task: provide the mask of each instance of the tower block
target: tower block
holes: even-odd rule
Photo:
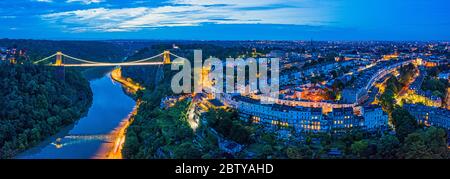
[[[166,64],[170,64],[171,62],[170,55],[170,51],[166,50],[165,52],[164,50],[163,57],[163,63]]]

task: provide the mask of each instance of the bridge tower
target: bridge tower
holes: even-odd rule
[[[163,54],[163,64],[170,64],[171,62],[170,55],[170,51],[166,50],[165,50]]]
[[[55,66],[62,66],[63,62],[62,64],[62,52],[58,51],[56,54],[56,57]]]
[[[56,59],[55,64],[56,68],[55,73],[56,71],[56,77],[61,80],[65,80],[65,69],[63,63],[63,59],[62,59],[63,57],[62,52],[58,51],[56,54]]]

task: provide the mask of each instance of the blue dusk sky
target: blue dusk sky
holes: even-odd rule
[[[359,40],[450,40],[450,1],[446,0],[132,0],[128,1],[124,0],[0,0],[0,38],[62,39],[159,39],[208,40]]]

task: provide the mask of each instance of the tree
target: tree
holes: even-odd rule
[[[233,126],[230,131],[230,138],[234,140],[239,143],[244,144],[245,144],[249,143],[250,139],[250,133],[241,123],[240,125],[238,121],[234,121],[233,124]]]
[[[139,150],[139,146],[140,146],[138,138],[136,134],[133,130],[132,128],[129,128],[127,132],[126,142],[124,144],[123,151],[122,149],[122,154],[123,154],[125,158],[131,158],[132,156],[132,154],[137,153]]]
[[[406,110],[400,107],[396,107],[392,113],[392,121],[395,127],[396,132],[397,136],[400,141],[404,141],[404,140],[408,135],[412,133],[418,129],[418,126],[416,121],[414,117]]]
[[[399,71],[400,71],[399,81],[402,85],[406,85],[410,82],[414,75],[417,69],[416,68],[411,62],[410,64],[409,64],[405,66],[401,67]]]
[[[352,144],[351,147],[352,153],[356,155],[360,158],[364,156],[368,148],[368,141],[366,140],[360,140],[362,141],[357,141]]]
[[[288,147],[286,150],[286,154],[289,159],[302,159],[311,158],[313,154],[313,152],[311,148],[307,145],[301,145],[303,146],[295,147]]]
[[[405,140],[398,155],[402,158],[411,159],[444,159],[448,158],[448,152],[446,140],[447,139],[445,130],[433,127],[418,131],[408,135]]]
[[[190,142],[185,142],[183,143],[174,149],[174,158],[181,159],[196,159],[201,158],[201,151]]]
[[[208,121],[208,125],[210,126],[225,137],[242,144],[246,144],[250,142],[250,137],[251,133],[249,129],[242,124],[242,121],[239,121],[237,112],[235,110],[227,109],[219,109],[215,110],[211,110],[206,113],[205,117]]]
[[[432,158],[437,159],[444,159],[448,157],[447,140],[446,142],[447,136],[447,135],[444,129],[433,127],[431,127],[427,129],[422,133],[422,139],[423,137],[426,146],[430,149],[432,156]]]
[[[389,159],[394,159],[398,157],[396,155],[398,151],[400,146],[400,142],[396,136],[392,135],[383,135],[377,145],[377,154],[378,158]]]
[[[266,145],[268,144],[264,145],[263,144],[262,153],[260,153],[264,156],[268,157],[269,156],[273,154],[273,147],[270,145]]]
[[[431,159],[432,155],[430,149],[426,146],[424,141],[422,137],[419,133],[412,133],[407,136],[405,140],[404,144],[401,149],[401,153],[398,155],[402,157],[402,158],[409,159]]]
[[[92,93],[88,82],[78,71],[70,70],[66,70],[66,80],[62,81],[54,77],[54,68],[29,64],[19,65],[1,64],[0,65],[0,79],[4,79],[0,85],[0,96],[2,96],[0,102],[0,143],[0,148],[4,148],[5,152],[0,152],[0,158],[9,158],[41,141],[45,137],[55,134],[58,130],[78,119],[87,112],[92,102]]]

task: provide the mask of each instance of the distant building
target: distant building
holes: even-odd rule
[[[371,131],[379,129],[387,128],[388,126],[388,122],[389,118],[388,115],[384,112],[380,106],[376,106],[372,105],[371,106],[367,106],[362,108],[362,115],[364,119],[363,125],[365,129]]]
[[[433,58],[429,57],[431,58],[424,60],[426,61],[425,64],[426,67],[432,67],[444,65],[448,65],[449,61],[449,59],[437,59]]]
[[[302,76],[303,78],[302,72],[292,72],[294,73],[289,73],[280,75],[279,79],[280,81],[280,85],[284,85],[295,84],[300,84],[302,81]]]
[[[272,50],[268,55],[267,53],[267,57],[272,58],[284,58],[286,56],[286,52],[281,50]]]
[[[448,71],[444,72],[442,72],[438,74],[438,78],[441,79],[443,79],[448,80],[449,78],[450,72]]]
[[[368,98],[367,93],[371,86],[377,81],[389,74],[394,70],[404,65],[414,62],[413,60],[404,60],[398,61],[384,61],[373,67],[362,70],[361,74],[357,78],[353,85],[345,88],[342,94],[342,98],[344,102],[349,103],[361,102]]]
[[[419,69],[420,69],[419,75],[409,87],[410,91],[411,90],[417,91],[415,92],[421,91],[421,87],[423,82],[425,78],[426,75],[427,77],[427,73],[424,67],[420,67]]]
[[[358,89],[352,88],[345,88],[344,90],[343,88],[342,94],[342,98],[343,102],[353,104],[351,103],[355,103],[357,102],[359,97],[358,93]]]
[[[446,105],[448,110],[450,110],[450,87],[448,87],[447,90],[447,94],[446,97],[447,95],[445,102],[446,100]]]
[[[419,124],[423,124],[427,126],[433,126],[445,128],[445,129],[450,130],[450,110],[444,109],[446,108],[429,107],[424,105],[414,104],[405,104],[403,107],[407,110],[408,110],[410,114],[414,116]]]

